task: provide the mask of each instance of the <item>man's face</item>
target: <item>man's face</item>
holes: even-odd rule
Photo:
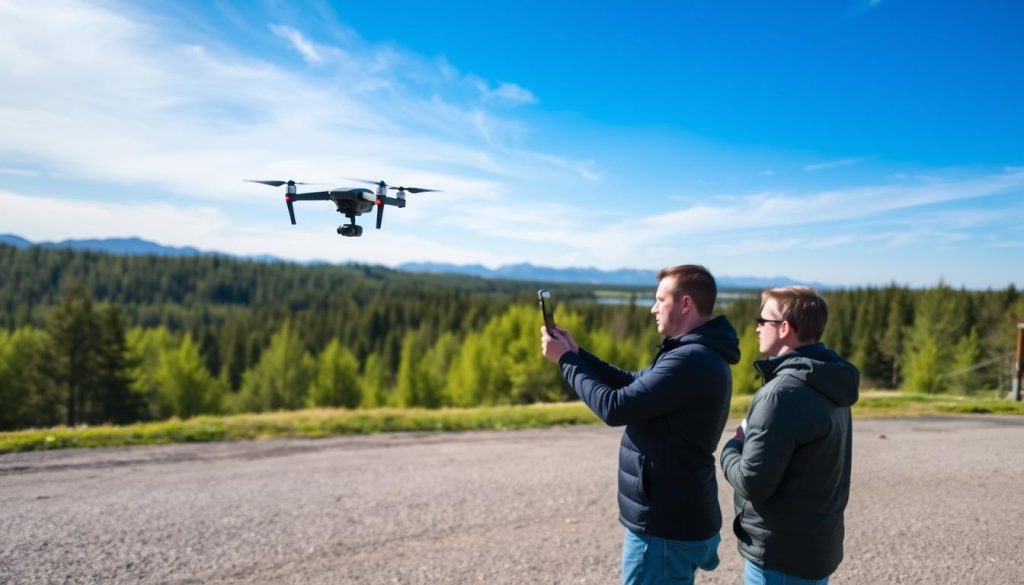
[[[780,322],[782,318],[781,313],[777,301],[773,298],[769,298],[762,307],[760,313],[760,317],[768,322],[762,324],[758,324],[757,329],[759,341],[759,350],[761,354],[769,356],[774,356],[778,355],[784,345],[782,328],[785,326],[788,332],[788,325]]]
[[[675,283],[673,277],[667,277],[660,280],[656,295],[656,300],[650,311],[655,317],[659,334],[663,337],[674,337],[681,334],[684,320],[684,308],[685,304],[684,297],[675,298]]]

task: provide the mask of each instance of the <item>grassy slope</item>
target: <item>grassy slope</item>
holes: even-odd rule
[[[196,418],[129,425],[69,429],[64,427],[0,433],[0,454],[24,451],[66,448],[161,444],[284,437],[318,437],[386,432],[429,431],[455,431],[534,428],[558,425],[598,423],[597,419],[581,402],[568,403],[433,410],[417,409],[383,409],[350,411],[342,409],[328,409]],[[853,410],[856,417],[894,417],[983,413],[1006,414],[1024,414],[1024,403],[952,396],[913,395],[891,392],[865,392]],[[752,396],[735,396],[730,410],[734,417],[744,416]]]

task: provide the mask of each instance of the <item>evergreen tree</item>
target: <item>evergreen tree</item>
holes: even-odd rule
[[[760,387],[763,382],[753,366],[753,362],[760,358],[759,343],[756,327],[747,327],[742,330],[739,342],[740,355],[740,361],[730,366],[732,374],[732,391],[734,395],[747,395],[755,393]]]
[[[286,322],[272,338],[269,347],[264,351],[255,367],[245,372],[237,405],[245,411],[256,412],[274,410],[295,410],[303,407],[315,367],[315,362],[302,346],[290,323]]]
[[[444,332],[426,352],[423,358],[421,373],[422,377],[422,394],[424,405],[428,407],[438,407],[448,403],[445,391],[449,370],[459,351],[459,342],[452,332]]]
[[[376,408],[388,405],[390,382],[390,376],[378,354],[372,352],[364,362],[361,383],[362,393],[359,406],[363,408]]]
[[[911,392],[928,393],[936,393],[941,391],[940,379],[940,349],[936,340],[931,337],[924,337],[922,340],[915,342],[915,346],[906,359],[905,368],[906,389]]]
[[[939,286],[924,293],[919,299],[913,326],[906,341],[904,358],[906,387],[909,391],[932,393],[941,391],[940,381],[944,373],[948,371],[953,349],[948,340],[958,339],[965,332],[968,319],[967,306],[964,295],[954,291],[941,283]]]
[[[912,311],[912,303],[906,290],[890,287],[892,293],[882,336],[879,341],[879,350],[887,361],[889,374],[887,382],[888,387],[895,388],[899,386],[899,374],[901,366],[901,358],[904,352],[903,348],[905,333],[913,318]]]
[[[163,352],[160,357],[160,362],[154,377],[159,390],[160,418],[175,416],[182,418],[188,418],[201,414],[214,414],[221,411],[222,392],[219,381],[211,375],[200,355],[198,345],[192,340],[191,335],[186,335],[179,347],[171,351]]]
[[[145,412],[145,405],[131,389],[127,347],[122,313],[118,305],[110,305],[99,311],[98,318],[100,322],[100,342],[97,349],[98,355],[98,376],[91,420],[123,424],[136,421],[143,417]]]
[[[977,330],[973,327],[967,336],[960,338],[955,347],[952,360],[951,370],[947,376],[949,391],[961,394],[972,394],[978,392],[982,387],[983,372],[977,366],[982,360],[982,349]]]
[[[417,332],[410,331],[404,337],[401,348],[401,355],[398,370],[396,392],[396,404],[400,407],[407,407],[426,406],[424,392],[424,377],[422,365],[422,356],[423,352],[421,339]]]
[[[308,401],[310,406],[320,406],[354,408],[359,405],[363,392],[361,386],[357,360],[350,350],[342,346],[338,340],[334,338],[319,356],[316,376],[310,389]]]
[[[50,315],[47,327],[50,344],[48,354],[49,372],[54,382],[62,389],[66,406],[67,426],[74,426],[85,420],[84,415],[89,410],[87,405],[94,397],[89,393],[97,384],[99,372],[99,354],[97,350],[101,342],[99,322],[93,308],[92,297],[81,282],[74,282],[69,287],[65,295]]]

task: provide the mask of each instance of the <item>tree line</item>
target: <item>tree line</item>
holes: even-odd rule
[[[210,413],[250,412],[311,407],[464,406],[573,399],[554,367],[540,358],[538,336],[539,314],[532,300],[539,284],[434,275],[413,275],[370,266],[309,266],[208,257],[175,258],[118,256],[88,252],[0,246],[0,304],[3,308],[0,343],[0,428],[78,424],[122,423]],[[859,366],[866,387],[901,388],[914,391],[971,393],[1004,387],[1013,340],[1012,316],[1024,316],[1024,298],[1014,288],[998,291],[964,291],[941,284],[922,291],[899,286],[829,292],[830,320],[824,341]],[[649,291],[636,291],[637,303],[611,307],[593,302],[594,287],[557,285],[558,321],[595,353],[627,368],[642,368],[651,358],[659,341],[649,313]],[[752,323],[760,308],[756,291],[721,308],[741,333],[742,360],[734,369],[734,392],[751,393],[760,385],[749,363],[757,357],[757,338]]]

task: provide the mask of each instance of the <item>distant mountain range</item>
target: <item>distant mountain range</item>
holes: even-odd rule
[[[557,268],[538,266],[527,263],[507,265],[491,269],[478,264],[468,265],[460,265],[441,263],[405,263],[396,267],[400,270],[411,272],[434,273],[450,273],[475,276],[486,278],[549,282],[642,286],[654,288],[657,269],[626,269],[605,271],[594,268]],[[770,287],[806,284],[823,289],[830,287],[815,283],[804,283],[786,277],[716,276],[718,287],[724,289],[761,289]]]
[[[594,268],[557,268],[538,266],[527,263],[507,265],[492,269],[478,264],[462,265],[443,263],[422,263],[412,262],[399,265],[395,269],[408,272],[456,274],[486,278],[528,281],[653,287],[656,270],[624,269],[605,271]],[[191,247],[170,247],[137,238],[119,238],[59,241],[35,243],[15,235],[0,235],[0,245],[4,244],[22,248],[37,246],[45,248],[64,248],[102,252],[120,255],[155,255],[176,257],[193,256],[232,256],[224,253],[204,251]],[[715,276],[720,289],[760,289],[775,286],[806,284],[822,289],[831,288],[826,285],[796,281],[787,277]],[[271,262],[285,260],[267,255],[239,257],[237,258]]]

